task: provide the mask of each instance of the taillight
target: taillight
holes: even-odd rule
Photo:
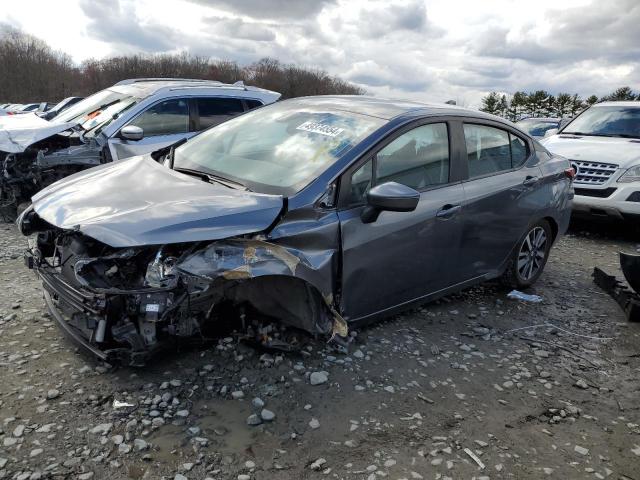
[[[576,171],[573,166],[564,170],[565,176],[572,180],[574,179],[576,175]]]

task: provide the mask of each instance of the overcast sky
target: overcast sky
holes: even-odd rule
[[[69,53],[76,61],[126,53],[185,52],[248,63],[266,56],[311,67],[318,67],[360,85],[374,95],[440,102],[453,99],[468,106],[477,106],[482,95],[492,90],[503,91],[546,89],[554,93],[562,91],[602,95],[624,84],[640,90],[640,0],[400,0],[394,1],[284,0],[1,0],[0,20],[41,38],[55,48]]]

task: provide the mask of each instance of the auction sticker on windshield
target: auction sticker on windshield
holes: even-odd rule
[[[344,128],[339,128],[324,124],[311,121],[307,121],[297,127],[297,130],[301,130],[319,134],[327,136],[334,137],[338,135],[344,131]]]

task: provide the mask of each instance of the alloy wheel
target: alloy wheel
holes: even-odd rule
[[[535,277],[542,268],[546,252],[547,240],[547,236],[545,230],[539,226],[535,226],[526,236],[522,243],[518,254],[517,267],[519,276],[524,280],[527,281]]]

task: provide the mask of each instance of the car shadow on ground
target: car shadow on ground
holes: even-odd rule
[[[625,221],[607,218],[593,217],[594,218],[572,217],[568,232],[567,233],[578,236],[612,240],[617,241],[640,242],[640,224],[630,221]]]

